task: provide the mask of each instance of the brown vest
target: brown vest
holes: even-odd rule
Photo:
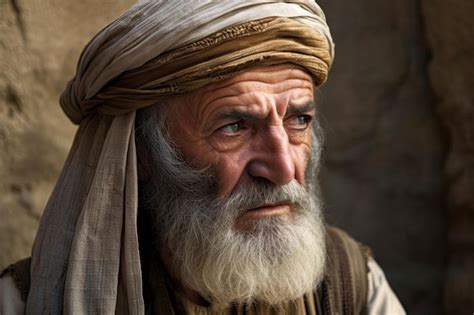
[[[308,310],[308,314],[328,315],[349,314],[365,314],[368,290],[367,268],[367,260],[370,254],[368,248],[354,240],[341,230],[333,227],[327,227],[327,248],[328,260],[327,271],[323,282],[313,293],[311,299],[303,299],[306,308],[308,303],[314,311]],[[21,295],[23,301],[26,301],[30,283],[30,257],[9,266],[1,273],[0,277],[7,275],[12,277]],[[153,296],[161,296],[160,301],[151,301],[147,309],[156,314],[181,314],[181,308],[173,297],[172,290],[165,283],[157,289],[161,292]],[[234,314],[241,314],[241,309],[236,309]],[[252,314],[250,306],[248,314]],[[231,309],[229,313],[234,313]]]

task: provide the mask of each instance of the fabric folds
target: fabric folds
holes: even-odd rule
[[[74,78],[68,84],[60,99],[61,106],[71,121],[79,125],[72,147],[57,183],[43,214],[33,249],[31,265],[31,283],[27,303],[27,314],[113,313],[144,314],[140,260],[137,231],[138,183],[134,133],[135,110],[158,103],[161,97],[188,92],[210,83],[236,74],[252,67],[294,62],[313,75],[316,85],[324,82],[333,59],[333,42],[322,11],[314,1],[295,0],[283,2],[274,0],[252,1],[237,0],[220,2],[176,0],[171,1],[147,0],[140,1],[95,36],[82,52]]]
[[[86,112],[97,110],[102,113],[110,115],[121,114],[154,104],[162,97],[190,92],[213,82],[227,78],[253,67],[274,65],[284,63],[292,63],[302,67],[311,74],[316,85],[321,85],[326,79],[332,58],[329,53],[329,45],[325,37],[306,26],[289,18],[267,18],[261,20],[248,22],[227,28],[204,39],[169,52],[151,60],[138,68],[127,71],[122,74],[93,97],[83,101],[82,106]]]
[[[258,65],[264,60],[267,65],[290,62],[300,65],[314,75],[315,83],[323,83],[334,56],[334,46],[323,12],[315,1],[305,0],[281,1],[275,0],[251,1],[243,0],[223,1],[218,4],[201,0],[192,1],[182,0],[167,1],[163,0],[146,0],[138,3],[96,35],[85,48],[81,55],[75,76],[68,84],[60,99],[63,110],[74,123],[79,123],[87,115],[97,111],[112,115],[119,115],[148,105],[159,96],[185,92],[209,83],[218,78],[235,74],[234,70],[242,70],[246,62],[249,66]],[[143,84],[128,86],[142,74],[146,74],[138,82]],[[201,53],[210,58],[218,56],[219,60],[201,60]],[[202,74],[220,73],[207,79]],[[153,80],[146,81],[151,73]],[[184,58],[188,63],[183,63]]]

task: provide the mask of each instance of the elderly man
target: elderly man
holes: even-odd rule
[[[148,1],[139,2],[93,38],[82,53],[74,79],[70,81],[61,98],[61,104],[68,117],[79,126],[69,157],[43,215],[31,257],[6,268],[0,283],[0,311],[6,314],[26,313],[221,314],[404,314],[402,308],[367,249],[336,228],[328,227],[323,222],[316,177],[322,143],[314,97],[315,88],[324,82],[333,59],[333,44],[323,13],[313,1],[230,1],[215,3],[200,1]]]

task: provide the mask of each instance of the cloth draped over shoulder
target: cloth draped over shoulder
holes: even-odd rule
[[[139,2],[97,34],[83,50],[74,77],[68,84],[60,99],[61,106],[72,122],[79,125],[73,144],[55,188],[45,208],[33,249],[30,271],[31,281],[26,308],[28,314],[108,313],[144,314],[141,271],[137,229],[138,186],[134,126],[135,110],[159,103],[160,98],[188,92],[254,67],[287,63],[296,64],[310,73],[318,86],[325,81],[334,56],[334,45],[321,8],[313,1],[296,0],[283,2],[270,0],[254,1],[240,0],[219,2],[175,0],[171,1],[148,0]]]

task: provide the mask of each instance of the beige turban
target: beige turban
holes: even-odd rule
[[[105,313],[144,314],[140,257],[138,248],[137,221],[138,189],[134,132],[135,110],[155,104],[163,97],[188,92],[254,67],[287,63],[299,65],[309,72],[318,86],[324,82],[332,62],[334,47],[323,12],[314,1],[257,1],[239,0],[218,2],[177,0],[169,1],[149,0],[140,1],[95,36],[82,52],[75,77],[69,82],[61,97],[61,105],[68,117],[79,126],[74,142],[59,179],[44,212],[33,249],[31,271],[31,284],[27,304],[27,313]]]

